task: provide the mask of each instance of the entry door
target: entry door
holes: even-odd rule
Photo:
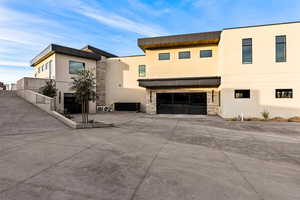
[[[207,113],[207,93],[157,93],[157,113],[160,114],[199,114],[206,115]]]
[[[64,93],[64,110],[65,110],[70,113],[73,114],[81,113],[82,108],[81,105],[82,104],[77,103],[75,99],[75,95],[72,93]]]

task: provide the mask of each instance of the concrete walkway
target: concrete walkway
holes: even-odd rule
[[[22,99],[16,96],[4,95],[0,97],[0,128],[1,126],[0,132],[0,136],[8,135],[21,134],[29,134],[46,132],[53,131],[63,130],[67,129],[63,124],[38,108]]]
[[[87,199],[96,200],[197,200],[201,199],[208,200],[295,200],[300,199],[300,128],[299,124],[289,123],[278,124],[225,122],[217,118],[197,118],[191,119],[176,117],[152,116],[141,114],[119,114],[124,121],[115,128],[66,131],[59,130],[50,134],[37,134],[6,136],[0,137],[0,145],[8,143],[20,143],[3,149],[0,153],[0,200],[39,200],[43,199],[56,200],[83,200]],[[106,115],[106,119],[110,117],[116,119],[118,115]]]

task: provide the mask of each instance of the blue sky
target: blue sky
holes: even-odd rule
[[[220,30],[224,28],[240,26],[293,21],[300,21],[300,0],[294,0],[170,0],[56,0],[0,0],[0,81],[13,82],[24,76],[32,76],[32,68],[28,66],[30,60],[50,43],[60,44],[76,48],[80,48],[88,44],[121,56],[140,54],[144,53],[136,46],[136,38],[175,34]]]

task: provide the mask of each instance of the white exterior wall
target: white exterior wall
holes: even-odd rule
[[[105,102],[108,106],[116,102],[137,102],[141,103],[141,110],[145,112],[146,96],[146,89],[138,86],[138,79],[146,77],[138,77],[138,66],[146,64],[146,75],[148,72],[147,64],[144,56],[134,56],[132,57],[127,57],[111,58],[104,61],[106,65],[105,90],[106,95],[105,96]]]
[[[300,23],[292,23],[288,24],[232,29],[224,30],[221,36],[221,40],[219,44],[219,66],[221,77],[221,116],[227,118],[232,117],[236,117],[242,113],[246,117],[261,117],[261,112],[266,110],[270,113],[270,117],[280,116],[281,117],[287,117],[300,116],[300,67],[299,52],[300,40],[299,36],[300,28]],[[286,35],[287,41],[287,62],[279,63],[275,63],[275,35]],[[252,38],[253,56],[253,64],[242,64],[242,38]],[[293,99],[275,99],[275,89],[293,89]],[[234,89],[251,89],[251,99],[234,99]]]
[[[69,71],[69,61],[85,62],[85,68],[92,71],[96,74],[96,62],[97,61],[88,59],[71,56],[59,54],[55,54],[55,75],[56,87],[58,90],[56,103],[57,109],[63,110],[64,106],[64,93],[74,93],[74,91],[70,90],[70,89],[72,85],[72,81],[71,77],[77,76],[74,74],[70,74]],[[96,101],[94,102],[90,102],[89,109],[90,113],[95,113],[96,111]],[[61,102],[59,105],[59,94],[58,96],[59,90],[61,93]]]

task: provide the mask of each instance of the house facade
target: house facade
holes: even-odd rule
[[[263,111],[269,112],[271,117],[279,116],[284,117],[300,116],[300,63],[297,58],[298,53],[300,22],[286,23],[224,29],[220,31],[167,36],[138,39],[138,46],[144,51],[144,55],[137,56],[119,57],[89,46],[80,50],[72,49],[72,54],[55,49],[42,52],[42,56],[38,56],[31,62],[35,70],[37,78],[50,78],[56,80],[58,91],[57,102],[62,110],[68,102],[68,96],[72,97],[72,91],[69,90],[73,68],[90,69],[95,71],[97,83],[96,91],[98,95],[98,100],[90,105],[95,112],[97,106],[131,102],[140,103],[142,111],[152,114],[190,114],[219,115],[225,118],[241,116],[248,117],[260,117]],[[40,70],[43,65],[45,70]]]

